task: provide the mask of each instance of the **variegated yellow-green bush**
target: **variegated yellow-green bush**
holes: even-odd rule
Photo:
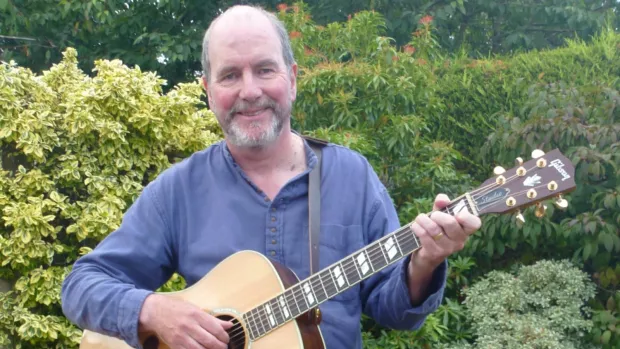
[[[81,332],[63,317],[60,305],[60,289],[63,278],[77,258],[91,249],[105,236],[119,226],[123,213],[149,181],[174,162],[223,138],[217,122],[200,97],[204,94],[199,83],[180,84],[167,94],[163,94],[161,87],[164,82],[154,74],[142,72],[139,68],[129,68],[119,61],[97,61],[93,78],[78,69],[76,50],[67,49],[61,62],[39,76],[14,64],[4,63],[0,66],[0,280],[12,290],[0,294],[0,347],[19,348],[67,348],[77,346]]]

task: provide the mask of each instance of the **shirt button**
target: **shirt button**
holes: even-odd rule
[[[275,256],[276,252],[274,251],[272,251],[269,253],[273,256]]]
[[[275,222],[276,221],[276,217],[272,216],[271,219],[272,222]]]
[[[276,208],[274,207],[273,206],[271,210],[273,211],[271,212],[274,212],[276,211]]]
[[[277,242],[275,239],[270,242],[275,245]]]
[[[275,232],[274,233],[276,232],[276,228],[271,228],[271,232]]]

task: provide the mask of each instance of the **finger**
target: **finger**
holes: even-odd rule
[[[470,235],[479,230],[481,226],[481,222],[480,218],[468,212],[461,212],[455,216],[456,219],[462,227],[464,232],[468,235]]]
[[[197,348],[201,349],[205,348],[214,349],[227,349],[227,343],[222,342],[211,333],[201,327],[197,325],[190,334],[191,337],[196,343],[198,345]]]
[[[447,206],[450,202],[450,201],[449,197],[445,194],[438,194],[435,199],[433,207],[433,211],[437,211],[442,209]]]
[[[220,342],[226,344],[229,342],[229,335],[225,330],[221,320],[206,314],[202,314],[205,316],[200,316],[199,321],[199,325],[212,335],[216,339]]]
[[[439,212],[434,212],[430,217],[432,221],[436,223],[451,240],[460,242],[465,240],[468,236],[459,222],[454,216],[445,213]]]
[[[227,321],[219,319],[217,319],[220,323],[222,326],[224,330],[226,330],[230,329],[233,325],[234,324],[230,321]]]
[[[438,224],[434,222],[431,218],[425,215],[420,215],[415,219],[415,223],[419,224],[420,227],[427,233],[431,236],[431,238],[438,236],[442,231]]]
[[[411,228],[419,239],[422,247],[418,252],[422,260],[432,261],[436,260],[440,260],[442,257],[442,249],[428,232],[421,227],[418,223],[415,222],[411,224]]]

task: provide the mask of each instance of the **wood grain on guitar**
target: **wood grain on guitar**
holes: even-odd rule
[[[228,331],[231,340],[228,349],[271,349],[275,348],[298,349],[326,348],[317,320],[308,315],[319,305],[400,260],[421,247],[420,241],[406,225],[301,281],[292,271],[254,251],[241,251],[225,259],[194,285],[182,291],[165,293],[166,296],[179,298],[192,303],[219,318],[233,320],[234,326]],[[523,221],[521,210],[526,207],[536,205],[536,215],[540,217],[545,211],[544,200],[555,198],[557,207],[566,208],[568,203],[561,195],[575,189],[574,165],[556,149],[546,154],[539,150],[533,151],[531,160],[525,162],[517,157],[517,166],[509,170],[496,166],[494,175],[477,188],[455,199],[442,211],[454,215],[465,209],[474,215],[516,213],[518,221]],[[80,349],[122,349],[130,347],[121,340],[86,330],[80,345]],[[146,349],[169,349],[153,334],[142,334],[139,339]]]

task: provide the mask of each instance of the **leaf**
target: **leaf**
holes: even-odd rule
[[[614,247],[614,243],[613,239],[610,234],[600,234],[599,237],[599,242],[601,242],[605,247],[608,252],[610,252],[612,251]]]
[[[584,260],[588,260],[591,254],[592,248],[590,243],[588,243],[584,246],[583,253],[583,258]]]
[[[594,233],[596,229],[596,222],[594,221],[590,221],[592,222],[588,222],[585,227],[585,232],[588,233]]]

